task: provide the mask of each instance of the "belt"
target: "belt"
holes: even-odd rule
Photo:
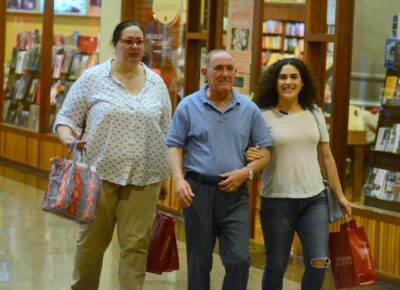
[[[216,176],[204,175],[196,172],[190,171],[185,173],[185,178],[195,181],[196,181],[203,184],[211,186],[218,186],[218,183],[223,180],[220,176]]]

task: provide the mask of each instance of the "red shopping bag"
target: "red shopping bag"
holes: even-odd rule
[[[376,283],[376,277],[371,249],[363,227],[357,227],[355,220],[351,220],[341,225],[339,232],[331,232],[329,238],[329,252],[336,289],[340,289],[364,285],[368,285]]]
[[[147,267],[147,272],[158,274],[162,274],[164,272],[170,272],[175,270],[179,270],[179,259],[175,234],[175,221],[172,215],[171,215],[157,211],[155,217],[150,240],[148,252]]]
[[[98,174],[91,165],[84,161],[85,151],[80,153],[75,151],[75,144],[73,144],[70,149],[65,159],[59,158],[52,158],[48,186],[41,206],[43,210],[74,221],[85,224],[94,223],[96,215],[96,205],[101,189],[101,181]],[[71,152],[74,152],[75,160],[70,160]],[[80,159],[77,158],[80,154]]]

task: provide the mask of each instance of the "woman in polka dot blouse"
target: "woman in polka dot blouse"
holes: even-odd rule
[[[103,255],[111,240],[115,225],[117,225],[117,236],[120,246],[119,279],[121,289],[142,289],[145,275],[148,243],[157,199],[166,197],[169,172],[167,160],[167,150],[164,144],[164,139],[170,124],[171,112],[170,98],[165,84],[161,78],[141,62],[144,50],[144,39],[143,32],[135,21],[125,21],[118,24],[113,32],[112,44],[115,50],[115,57],[85,71],[72,86],[56,119],[54,127],[62,143],[68,146],[75,141],[84,128],[82,140],[77,143],[86,147],[88,161],[95,166],[102,179],[102,190],[96,211],[97,215],[96,223],[89,225],[79,225],[79,237],[76,244],[74,268],[71,289],[98,289]]]

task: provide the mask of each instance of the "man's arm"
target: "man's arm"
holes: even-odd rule
[[[263,169],[270,159],[270,148],[261,148],[257,150],[259,150],[260,158],[253,160],[244,167],[239,169],[219,175],[225,179],[218,184],[221,190],[228,192],[234,192],[247,180],[250,169],[254,173],[258,173]]]
[[[182,207],[189,207],[193,200],[194,195],[188,182],[184,178],[182,170],[183,152],[183,148],[173,147],[169,147],[169,161],[173,180],[175,185],[175,189],[178,199]]]

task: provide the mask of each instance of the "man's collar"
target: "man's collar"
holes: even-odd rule
[[[209,84],[206,83],[206,84],[201,87],[200,89],[200,93],[201,99],[203,103],[210,103],[212,102],[208,99],[207,92],[208,87],[209,89]],[[232,90],[232,96],[231,103],[240,104],[240,96],[233,88]]]

